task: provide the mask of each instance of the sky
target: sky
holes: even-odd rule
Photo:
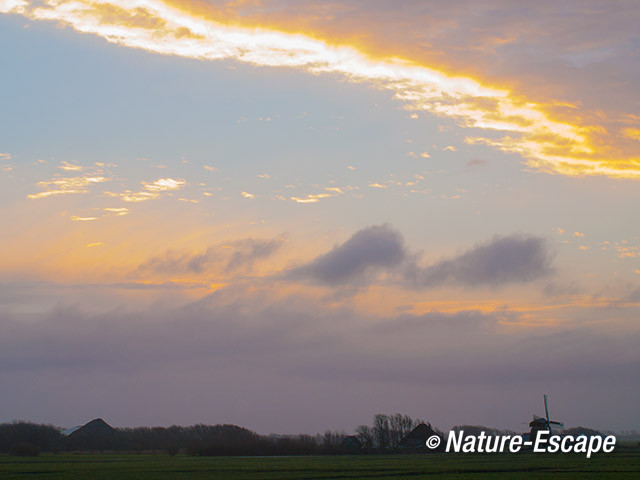
[[[455,1],[115,0],[0,0],[0,222],[0,383],[1,422],[21,419],[70,427],[100,416],[114,426],[233,423],[264,433],[313,433],[332,428],[350,433],[377,413],[402,413],[428,420],[440,429],[471,423],[524,432],[532,414],[543,414],[542,394],[548,394],[551,416],[567,425],[610,430],[639,429],[640,370],[640,116],[640,34],[640,5],[634,1]]]

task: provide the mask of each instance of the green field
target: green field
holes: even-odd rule
[[[461,454],[329,456],[303,457],[203,457],[156,455],[90,455],[76,454],[43,455],[33,458],[0,456],[0,480],[22,479],[55,480],[62,479],[121,479],[144,480],[183,479],[406,479],[419,478],[458,479],[463,478],[486,479],[598,479],[607,478],[640,480],[640,449],[621,449],[611,454],[600,454],[589,459],[576,455],[555,455],[524,453],[520,454],[468,455]]]

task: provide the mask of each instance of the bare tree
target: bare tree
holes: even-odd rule
[[[365,425],[361,425],[356,428],[356,433],[358,437],[366,449],[371,449],[374,445],[374,439],[375,441],[373,429],[369,426]]]
[[[382,450],[387,450],[390,446],[390,429],[389,416],[382,414],[376,414],[374,417],[373,432],[377,447]]]
[[[392,447],[396,447],[407,434],[413,429],[415,425],[413,420],[408,415],[404,415],[397,413],[389,417],[390,427],[390,441]]]

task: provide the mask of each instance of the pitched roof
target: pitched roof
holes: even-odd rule
[[[422,423],[418,425],[402,439],[401,443],[406,439],[415,439],[424,440],[437,433],[433,429],[430,424]]]
[[[108,424],[102,419],[98,418],[93,420],[71,433],[70,436],[76,436],[90,434],[96,434],[100,435],[111,434],[115,433],[115,429]]]

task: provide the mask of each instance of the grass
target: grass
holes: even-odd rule
[[[118,455],[52,454],[31,458],[0,456],[0,478],[4,480],[25,479],[52,480],[103,480],[110,479],[145,480],[204,479],[262,480],[279,479],[421,479],[425,478],[448,479],[600,479],[605,478],[638,480],[640,476],[640,449],[620,449],[610,454],[598,454],[589,459],[579,455],[539,454],[526,453],[516,454],[453,454],[290,457],[203,457],[156,455]]]

